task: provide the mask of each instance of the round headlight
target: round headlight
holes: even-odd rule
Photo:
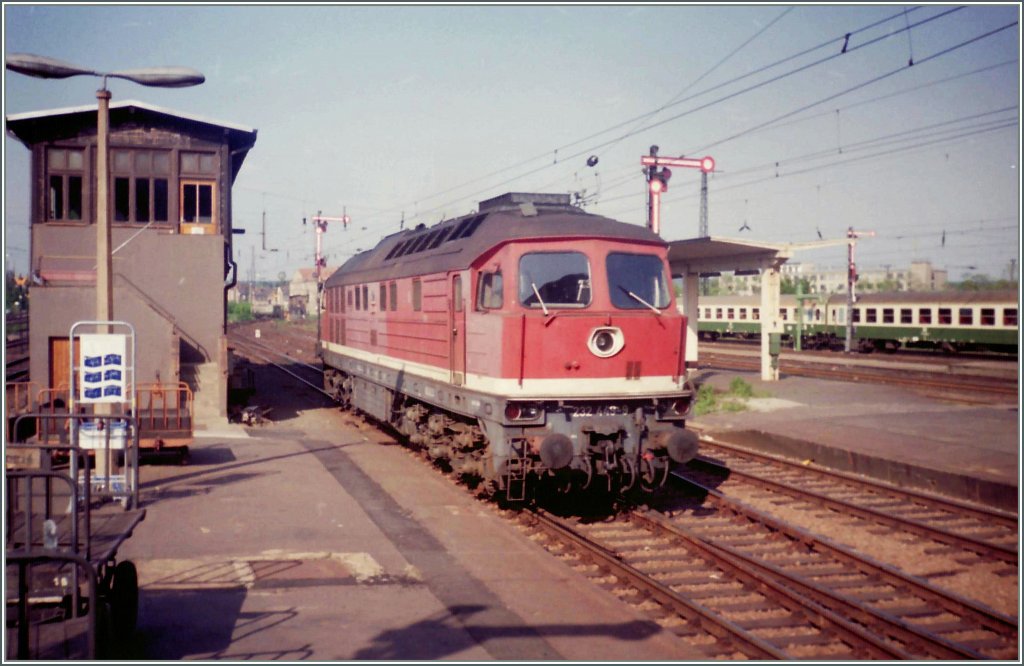
[[[616,355],[624,346],[624,337],[621,329],[614,327],[601,327],[593,330],[590,335],[588,342],[588,348],[594,355],[604,359]]]

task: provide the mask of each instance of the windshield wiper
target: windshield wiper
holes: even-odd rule
[[[626,289],[620,285],[619,288],[630,297],[653,311],[656,315],[661,316],[662,312],[654,306],[642,298],[631,291]]]
[[[531,287],[536,297],[542,308],[544,314],[546,317],[549,313],[547,308],[539,292],[535,283],[531,281]]]

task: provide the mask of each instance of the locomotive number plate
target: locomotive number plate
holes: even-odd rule
[[[571,416],[583,417],[594,416],[600,416],[619,415],[623,413],[623,409],[616,405],[568,405],[563,409]]]

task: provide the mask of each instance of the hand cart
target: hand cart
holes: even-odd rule
[[[13,442],[7,445],[5,479],[6,493],[5,534],[7,659],[92,659],[109,657],[134,632],[138,607],[138,585],[136,569],[130,561],[117,562],[117,551],[145,516],[145,510],[136,508],[137,496],[128,502],[129,510],[110,503],[97,504],[86,451],[77,446],[43,446]],[[67,465],[53,465],[54,451],[68,456]]]

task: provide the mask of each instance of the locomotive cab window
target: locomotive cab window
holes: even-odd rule
[[[581,308],[590,304],[591,298],[589,262],[584,254],[577,252],[547,252],[543,253],[530,253],[522,256],[519,263],[519,302],[530,308],[545,309],[553,307],[566,308]]]
[[[661,259],[654,255],[642,255],[619,253],[612,253],[607,256],[606,266],[612,304],[620,309],[666,308],[669,304],[668,284],[666,280],[664,265]]]
[[[480,274],[478,282],[478,293],[477,302],[479,310],[496,309],[502,308],[503,303],[503,285],[502,274],[499,272],[485,272]]]

